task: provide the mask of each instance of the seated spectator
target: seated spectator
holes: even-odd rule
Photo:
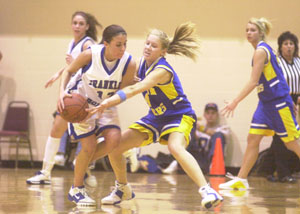
[[[226,139],[230,132],[229,127],[220,123],[219,113],[217,104],[213,103],[206,103],[203,116],[205,120],[198,117],[197,126],[191,141],[187,149],[195,158],[200,166],[204,174],[209,173],[210,166],[215,149],[216,139],[219,138],[221,139],[224,157],[225,157],[225,149]],[[162,170],[163,173],[168,174],[172,173],[178,169],[178,163],[174,160],[167,168]]]

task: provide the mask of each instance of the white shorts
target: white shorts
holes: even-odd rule
[[[112,107],[110,108],[105,110],[99,119],[94,119],[90,118],[90,119],[83,123],[68,123],[68,131],[71,138],[76,140],[82,138],[87,137],[93,134],[96,134],[96,136],[100,136],[103,131],[104,130],[108,128],[116,128],[120,129],[120,125],[119,120],[117,109],[116,107]]]

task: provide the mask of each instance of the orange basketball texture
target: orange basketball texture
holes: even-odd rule
[[[80,94],[72,93],[72,97],[65,97],[64,100],[64,108],[62,112],[59,114],[63,117],[62,118],[69,122],[74,123],[79,122],[85,119],[85,118],[88,114],[88,112],[84,109],[88,108],[88,104],[86,99],[82,96]]]

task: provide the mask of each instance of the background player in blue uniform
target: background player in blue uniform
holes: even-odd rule
[[[150,108],[148,114],[133,124],[122,134],[121,143],[109,156],[112,167],[116,176],[116,186],[113,192],[108,196],[101,200],[101,204],[116,204],[134,197],[133,193],[130,186],[127,181],[126,170],[126,162],[122,154],[126,150],[136,147],[144,146],[154,142],[159,142],[167,145],[170,152],[180,164],[187,174],[196,184],[199,188],[199,193],[203,196],[202,205],[207,208],[218,205],[223,199],[219,194],[208,185],[197,162],[191,154],[185,149],[189,143],[192,131],[195,127],[196,121],[196,117],[191,105],[183,91],[181,84],[175,72],[166,60],[165,55],[170,54],[184,55],[195,60],[198,47],[198,40],[194,32],[196,27],[191,23],[187,23],[179,26],[175,32],[174,38],[171,41],[166,34],[159,30],[152,30],[147,37],[144,48],[143,56],[138,71],[138,76],[141,81],[133,85],[120,90],[113,96],[103,101],[100,106],[89,110],[91,114],[102,111],[107,108],[116,105],[129,98],[141,92]],[[97,158],[97,151],[94,157]]]
[[[253,116],[247,142],[248,142],[242,165],[237,177],[230,177],[233,179],[218,186],[223,189],[245,189],[249,188],[247,177],[258,156],[260,142],[263,136],[271,136],[275,133],[279,136],[288,148],[296,153],[300,158],[300,148],[298,140],[299,136],[299,127],[295,118],[293,101],[289,94],[289,88],[284,78],[281,68],[279,67],[277,58],[270,46],[264,42],[265,37],[269,32],[272,24],[264,18],[252,18],[248,23],[246,29],[246,35],[249,42],[251,43],[255,50],[252,62],[252,69],[251,78],[236,98],[230,103],[226,105],[222,111],[225,116],[232,116],[234,110],[240,101],[242,101],[256,86],[258,91],[259,101],[258,106]]]

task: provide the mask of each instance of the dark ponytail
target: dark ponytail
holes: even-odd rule
[[[89,26],[88,30],[86,31],[86,35],[90,37],[95,41],[97,41],[97,26],[101,28],[102,28],[102,26],[93,15],[90,14],[82,11],[77,11],[72,15],[72,19],[77,15],[83,16]]]

